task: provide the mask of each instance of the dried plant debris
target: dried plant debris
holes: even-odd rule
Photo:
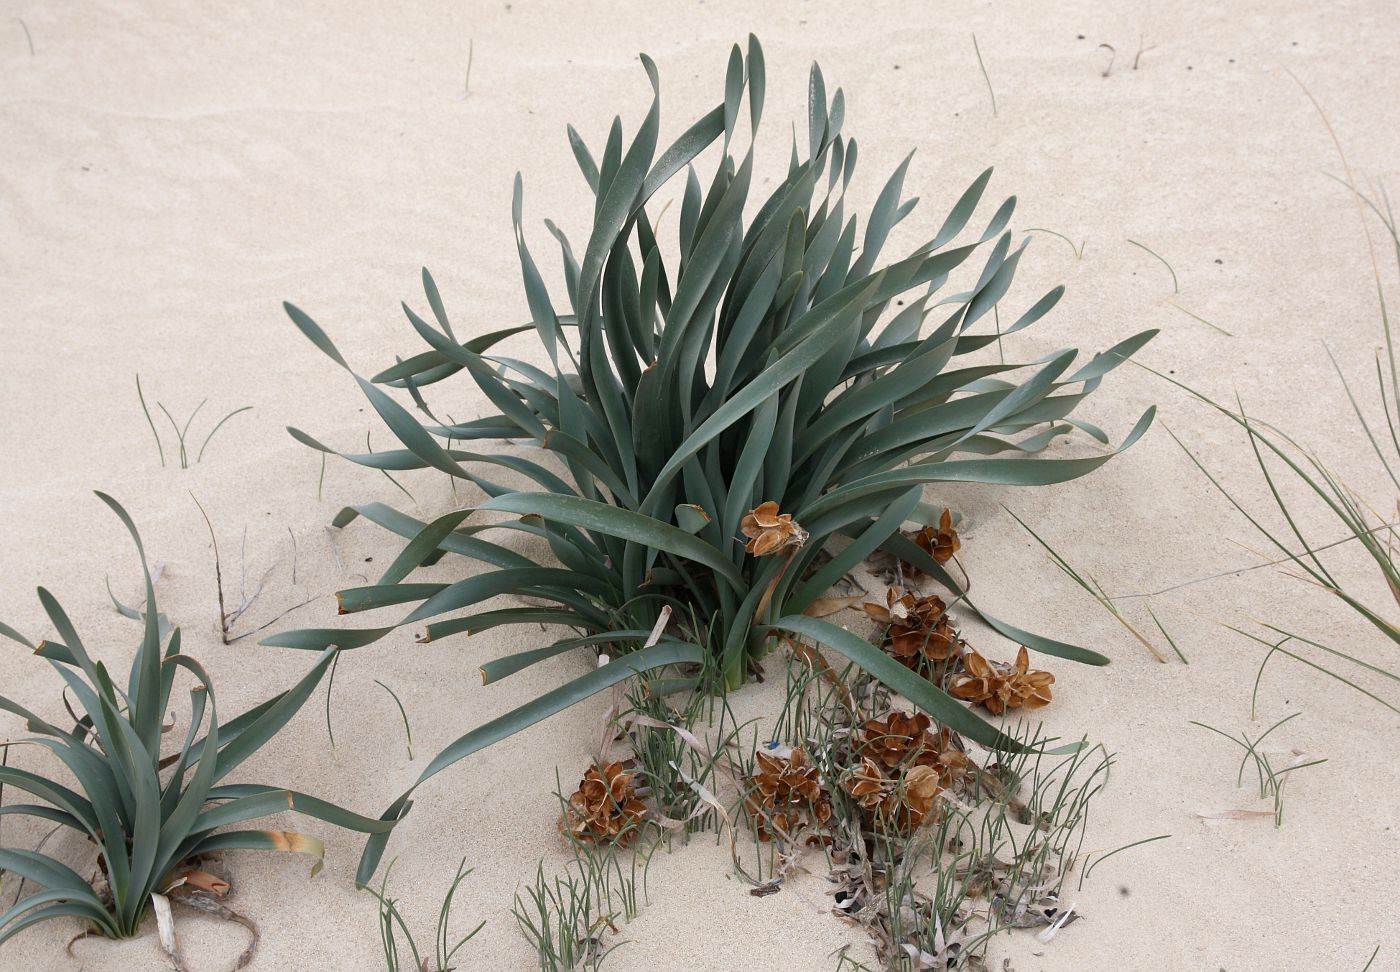
[[[1048,705],[1052,698],[1053,673],[1030,669],[1028,650],[1022,645],[1014,665],[992,661],[969,647],[956,629],[943,599],[937,595],[923,595],[900,586],[889,587],[884,604],[866,601],[862,606],[867,615],[884,626],[880,644],[889,655],[930,680],[947,685],[953,697],[981,705],[994,715],[1002,715],[1009,709],[1035,709]]]
[[[858,754],[871,754],[888,770],[904,765],[927,766],[935,771],[941,787],[950,788],[964,784],[969,777],[970,763],[962,738],[944,726],[934,731],[932,720],[922,712],[906,714],[898,710],[893,710],[882,719],[869,719],[864,724]]]
[[[713,660],[688,676],[645,674],[615,693],[598,758],[570,797],[561,799],[560,829],[574,846],[576,866],[550,880],[540,870],[534,887],[517,899],[517,919],[540,956],[540,969],[593,968],[620,942],[618,922],[635,913],[635,895],[605,896],[608,881],[622,888],[629,858],[633,876],[659,844],[705,829],[728,829],[736,871],[756,897],[780,893],[794,871],[807,870],[818,852],[829,862],[835,912],[867,929],[885,969],[983,969],[986,941],[1003,928],[1033,929],[1045,943],[1079,916],[1061,897],[1079,854],[1090,799],[1103,787],[1111,760],[1098,746],[1048,752],[1049,741],[1021,725],[1006,727],[1002,751],[964,738],[854,662],[839,671],[812,647],[786,637],[788,691],[766,742],[754,732],[750,745],[730,708],[721,666]],[[1013,665],[987,660],[958,637],[943,597],[899,584],[863,607],[882,627],[875,636],[890,657],[911,656],[910,668],[936,671],[952,694],[998,715],[1047,705],[1054,676],[1030,669],[1026,647]],[[743,533],[764,554],[780,553],[801,531],[772,505],[753,511]],[[741,859],[737,835],[740,816],[749,823],[754,857]],[[942,549],[950,559],[961,542],[930,532],[928,553]],[[632,755],[615,761],[609,754],[617,745],[628,745]]]
[[[946,563],[957,554],[961,547],[960,537],[953,528],[951,511],[945,508],[941,514],[938,526],[927,525],[918,531],[906,532],[905,535],[939,563]],[[906,566],[909,571],[917,573],[917,568]]]
[[[1103,786],[1111,760],[1100,750],[1085,749],[1051,765],[1044,756],[1030,755],[972,774],[1006,782],[999,786],[969,786],[958,792],[940,785],[933,768],[912,763],[893,772],[868,755],[849,773],[847,789],[863,812],[833,829],[837,836],[830,851],[835,913],[865,927],[876,944],[887,969],[981,969],[987,940],[1004,928],[1037,929],[1044,942],[1078,917],[1073,904],[1061,902],[1065,883],[1079,853],[1089,800]],[[1028,734],[1022,737],[1027,744],[1043,743]]]
[[[780,513],[777,502],[768,501],[758,506],[743,517],[740,524],[740,530],[749,541],[745,546],[746,552],[759,557],[803,547],[810,536],[793,518],[791,514]]]
[[[986,944],[997,931],[1009,928],[1032,929],[1046,942],[1079,916],[1065,883],[1078,861],[1090,801],[1106,782],[1111,759],[1101,748],[1083,746],[1067,755],[1048,755],[1048,741],[1023,725],[1006,729],[1026,752],[1000,753],[976,747],[928,714],[896,703],[889,690],[852,666],[839,675],[845,684],[835,687],[812,666],[792,673],[785,711],[775,724],[787,729],[806,793],[823,792],[832,807],[822,848],[831,865],[833,912],[863,927],[876,944],[882,967],[893,970],[984,969]],[[994,684],[990,704],[1023,709],[1048,701],[1047,685],[1024,663],[1010,666],[984,662]],[[872,613],[907,618],[920,595],[899,589]],[[761,751],[755,763],[776,784],[786,766]],[[772,864],[775,880],[794,866],[790,849]]]
[[[588,769],[578,788],[569,798],[559,822],[560,830],[576,839],[625,845],[636,837],[646,816],[647,806],[638,796],[636,776],[623,762],[596,763]]]
[[[953,678],[949,688],[954,697],[981,704],[994,715],[1002,715],[1009,709],[1038,709],[1050,703],[1052,697],[1051,686],[1055,679],[1051,673],[1029,669],[1028,650],[1023,646],[1019,650],[1015,666],[988,660],[975,651],[969,651],[962,659],[964,671]]]
[[[870,815],[876,826],[900,833],[909,833],[919,828],[934,810],[942,789],[938,771],[928,765],[911,765],[892,774],[873,760],[865,757],[860,767],[853,771],[848,786],[849,792]]]
[[[769,841],[777,837],[791,843],[806,830],[816,831],[808,839],[813,842],[823,840],[821,833],[830,821],[832,812],[830,797],[819,771],[802,748],[794,748],[786,755],[761,751],[756,754],[757,770],[751,777],[751,790],[746,799],[746,806],[755,821],[755,831],[760,840]]]
[[[947,613],[947,606],[941,597],[934,595],[920,596],[899,586],[888,588],[885,605],[866,601],[862,607],[868,616],[886,626],[882,647],[898,661],[933,681],[939,681],[959,649],[960,640]]]

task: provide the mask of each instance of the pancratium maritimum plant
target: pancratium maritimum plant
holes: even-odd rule
[[[0,847],[0,867],[40,886],[0,915],[0,943],[33,924],[56,918],[78,918],[93,933],[114,939],[134,936],[154,905],[160,917],[169,891],[193,879],[191,872],[201,855],[242,848],[313,854],[319,871],[323,849],[317,837],[297,832],[246,828],[253,820],[291,811],[364,833],[387,832],[393,822],[365,817],[301,792],[259,784],[226,782],[226,778],[281,730],[314,691],[333,660],[335,648],[324,651],[308,673],[291,688],[232,718],[221,720],[212,681],[200,662],[182,651],[180,628],[169,629],[155,602],[154,586],[134,522],[114,499],[98,494],[129,530],[141,557],[145,595],[143,610],[124,609],[143,623],[143,634],[126,679],[119,686],[104,662],[93,659],[65,611],[43,587],[38,595],[57,635],[36,645],[3,623],[0,634],[28,646],[62,678],[77,707],[70,727],[57,726],[20,703],[0,695],[0,710],[19,716],[33,736],[3,747],[34,746],[47,750],[64,765],[59,775],[0,764],[0,783],[43,802],[6,804],[0,813],[28,816],[56,825],[55,833],[77,839],[87,853],[48,854],[17,847]],[[187,725],[165,724],[177,675],[191,680]],[[59,857],[97,868],[98,878],[90,881]],[[177,745],[163,745],[165,730],[176,730]],[[173,934],[162,929],[162,944],[173,952]]]
[[[566,306],[547,287],[526,242],[520,180],[515,181],[514,219],[529,322],[473,336],[456,334],[433,277],[422,274],[429,313],[404,312],[428,348],[367,379],[356,374],[319,325],[294,305],[286,310],[302,332],[355,379],[402,448],[344,457],[385,471],[433,468],[479,489],[482,501],[426,523],[374,502],[345,510],[338,526],[361,515],[409,540],[377,584],[340,592],[343,613],[414,603],[414,609],[382,627],[288,631],[265,643],[305,649],[360,648],[405,625],[426,626],[426,640],[508,624],[558,624],[580,633],[488,665],[488,679],[571,649],[607,643],[611,663],[463,736],[434,760],[419,779],[638,671],[714,660],[730,687],[740,684],[779,633],[810,638],[851,658],[944,723],[990,746],[1009,741],[930,683],[864,641],[802,612],[858,562],[882,548],[963,595],[940,562],[898,531],[907,519],[931,518],[920,497],[930,482],[1048,485],[1083,476],[1111,458],[1026,459],[1075,426],[1065,420],[1106,375],[1154,336],[1145,331],[1075,367],[1074,349],[1035,361],[964,364],[966,357],[1033,324],[1053,308],[1064,290],[1057,286],[1000,329],[992,326],[1025,248],[1007,230],[1015,198],[1005,200],[979,232],[963,236],[992,176],[984,171],[957,199],[932,237],[898,260],[881,259],[887,237],[915,208],[901,193],[909,159],[897,168],[862,221],[847,211],[846,191],[857,161],[856,142],[841,135],[846,100],[839,88],[829,100],[820,69],[811,70],[807,139],[768,198],[754,200],[754,139],[764,107],[764,59],[756,39],[730,55],[723,100],[659,154],[660,94],[629,143],[615,120],[600,158],[570,129],[573,150],[594,200],[593,222],[579,260],[559,228]],[[425,396],[462,373],[492,404],[492,414],[450,425],[434,418]],[[963,599],[962,606],[1005,634],[1040,651],[1100,664],[1103,656],[1018,630]],[[410,582],[415,567],[457,554],[491,568],[455,583]],[[657,239],[653,206],[673,180],[683,181],[675,241]],[[539,563],[483,534],[500,530],[530,533],[546,541],[558,565]],[[544,352],[531,362],[491,351],[508,337],[535,332]],[[644,647],[659,612],[669,604],[693,622]],[[470,441],[525,443],[562,466],[562,474],[522,450],[470,451]],[[960,291],[947,286],[952,275],[980,250],[985,261]],[[384,849],[383,839],[372,837],[359,877],[367,881]],[[531,482],[524,491],[492,481],[492,465]],[[479,610],[505,592],[524,597],[526,606]],[[713,173],[702,181],[697,160],[713,146]],[[1119,448],[1133,444],[1152,421],[1149,410]],[[424,420],[390,394],[392,388],[410,394]],[[324,453],[336,451],[295,429],[295,438]],[[478,511],[514,514],[507,522],[481,522]],[[851,541],[829,557],[822,551],[837,534]],[[654,91],[659,93],[656,65],[641,57]],[[406,793],[385,815],[401,815],[411,796]]]

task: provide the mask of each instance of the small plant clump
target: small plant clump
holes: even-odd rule
[[[1079,854],[1090,800],[1105,784],[1111,757],[1084,745],[1057,761],[1045,755],[1049,741],[1022,729],[1018,734],[1024,752],[976,755],[966,739],[919,712],[905,712],[860,670],[848,667],[837,686],[813,673],[789,704],[809,711],[788,721],[807,728],[800,747],[817,769],[808,786],[830,796],[830,811],[823,828],[806,836],[805,843],[822,846],[830,863],[835,913],[863,927],[877,944],[882,966],[896,972],[981,968],[987,942],[998,930],[1030,927],[1049,937],[1078,916],[1059,899]],[[771,883],[780,884],[795,862],[797,847],[789,842],[767,865]]]
[[[618,944],[619,922],[630,922],[640,913],[651,856],[659,845],[659,839],[637,846],[636,841],[649,822],[660,824],[646,805],[636,797],[636,784],[620,762],[597,762],[577,792],[568,799],[556,791],[562,809],[560,832],[567,838],[572,857],[559,873],[546,877],[543,861],[537,867],[533,881],[514,897],[513,915],[523,936],[535,952],[540,972],[596,972]],[[621,816],[628,822],[610,835],[598,829],[575,830],[564,822],[580,818],[577,799],[582,791],[592,791],[584,800],[602,805],[609,801],[598,788],[616,787],[619,799],[628,807],[624,814],[606,814],[605,826],[610,829]]]
[[[208,399],[203,399],[187,417],[183,424],[179,423],[163,403],[157,401],[156,405],[166,418],[175,437],[178,448],[176,453],[181,469],[188,469],[191,464],[202,462],[203,456],[210,442],[225,423],[235,416],[253,409],[251,405],[239,407],[224,415],[213,427],[203,440],[198,451],[192,460],[186,441],[190,427]],[[138,399],[157,446],[161,467],[167,465],[163,443],[146,401],[138,373],[136,380]]]
[[[464,859],[460,862],[439,910],[432,953],[421,951],[400,910],[398,900],[388,895],[388,883],[392,862],[386,869],[379,889],[368,888],[364,889],[376,898],[379,906],[378,921],[387,972],[399,972],[404,968],[400,954],[400,935],[407,947],[412,963],[408,968],[413,972],[454,972],[458,967],[451,964],[457,953],[481,931],[486,922],[479,922],[470,932],[453,942],[450,936],[450,925],[454,899],[460,887],[474,869],[466,868]]]
[[[1271,800],[1272,810],[1233,809],[1217,811],[1199,811],[1198,815],[1207,819],[1240,819],[1272,817],[1276,828],[1282,827],[1284,811],[1284,787],[1294,771],[1325,763],[1327,759],[1313,759],[1296,749],[1285,754],[1287,762],[1280,766],[1276,764],[1277,754],[1271,756],[1260,748],[1265,739],[1276,730],[1302,713],[1294,713],[1275,723],[1252,740],[1247,733],[1241,732],[1238,738],[1222,730],[1198,721],[1192,721],[1191,725],[1205,729],[1228,740],[1244,751],[1237,773],[1236,788],[1243,787],[1246,768],[1252,761],[1256,770],[1260,800]]]
[[[754,894],[779,890],[804,847],[820,847],[831,865],[835,913],[862,926],[877,944],[882,967],[895,972],[984,968],[985,945],[999,930],[1033,927],[1045,942],[1079,915],[1060,900],[1068,878],[1077,865],[1084,880],[1088,859],[1079,860],[1090,801],[1104,786],[1112,759],[1098,747],[1067,747],[1058,760],[1047,752],[1051,741],[1022,726],[1014,730],[1017,746],[1000,750],[971,743],[960,731],[900,702],[887,687],[853,664],[838,673],[810,648],[790,640],[794,663],[787,700],[774,728],[784,742],[759,750],[744,781],[744,806],[759,844],[774,849],[759,858]],[[956,637],[938,672],[955,696],[979,703],[996,716],[1049,704],[1052,675],[1031,670],[1024,646],[1014,666],[991,662]],[[866,602],[865,612],[879,623],[873,639],[894,657],[901,653],[890,633],[911,637],[951,622],[939,596],[911,587],[891,587],[882,603]],[[912,576],[907,564],[895,564],[896,575]]]
[[[258,784],[221,782],[273,738],[300,709],[332,663],[336,649],[325,650],[298,684],[231,719],[220,721],[213,682],[200,661],[182,651],[181,633],[158,612],[153,581],[137,529],[126,511],[112,497],[97,493],[128,529],[140,556],[145,583],[145,604],[135,615],[144,629],[128,675],[120,688],[105,663],[94,660],[65,611],[46,589],[37,592],[59,639],[34,644],[7,625],[0,625],[0,633],[29,647],[58,673],[82,712],[67,729],[0,695],[0,709],[21,717],[34,737],[0,747],[31,745],[45,749],[60,760],[74,784],[5,762],[0,768],[0,783],[37,797],[44,805],[6,805],[3,813],[27,815],[56,825],[55,831],[78,839],[60,844],[64,859],[82,858],[89,877],[54,855],[17,847],[0,847],[0,868],[40,887],[0,916],[0,944],[31,925],[55,918],[79,918],[91,934],[117,939],[136,936],[145,918],[154,911],[163,948],[180,963],[170,904],[182,901],[242,923],[258,936],[250,921],[227,910],[218,900],[228,893],[230,883],[210,870],[212,859],[226,850],[257,849],[313,855],[313,875],[320,870],[325,848],[313,835],[280,830],[227,829],[288,810],[362,833],[386,833],[394,822],[364,817],[302,792]],[[176,726],[165,722],[175,681],[180,674],[191,678],[188,721],[178,746],[168,751],[161,741]]]

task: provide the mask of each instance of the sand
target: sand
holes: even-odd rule
[[[810,60],[847,93],[846,127],[862,144],[856,197],[868,202],[908,148],[918,148],[905,190],[926,200],[912,222],[925,233],[982,167],[996,165],[995,190],[1020,196],[1016,227],[1048,227],[1085,243],[1082,259],[1053,237],[1032,246],[1013,292],[1027,302],[1058,280],[1070,287],[1063,304],[1018,345],[1027,358],[1067,345],[1098,349],[1147,326],[1163,329],[1141,360],[1282,423],[1388,507],[1322,352],[1326,341],[1350,376],[1365,380],[1379,326],[1366,243],[1325,130],[1289,70],[1325,104],[1359,174],[1396,177],[1400,30],[1391,2],[1179,4],[764,4],[305,4],[16,3],[0,17],[0,456],[0,617],[36,637],[48,632],[31,588],[51,587],[109,663],[125,664],[137,632],[109,608],[102,582],[134,599],[139,578],[129,541],[90,491],[101,487],[128,505],[160,565],[159,601],[215,676],[227,712],[258,702],[306,669],[308,656],[217,638],[212,546],[192,497],[205,506],[217,531],[231,601],[274,571],[235,629],[238,635],[313,597],[272,628],[326,623],[333,589],[373,577],[398,548],[384,532],[357,524],[333,540],[323,528],[343,504],[374,499],[414,506],[376,473],[332,461],[318,498],[319,458],[282,431],[294,423],[341,447],[390,444],[350,381],[289,326],[278,303],[289,298],[312,313],[363,371],[421,347],[396,309],[429,265],[461,330],[494,328],[526,317],[509,219],[511,179],[523,172],[530,237],[550,279],[558,280],[541,220],[549,215],[580,237],[590,203],[563,136],[568,121],[598,146],[614,112],[634,127],[648,98],[637,51],[657,59],[666,141],[718,98],[728,46],[752,29],[764,39],[769,71],[767,166],[784,164],[787,119],[801,119]],[[984,604],[1021,625],[1100,648],[1115,659],[1105,670],[1050,660],[1058,677],[1050,728],[1101,742],[1119,757],[1086,845],[1099,852],[1148,836],[1173,836],[1109,860],[1071,898],[1087,917],[1044,946],[1022,931],[994,942],[991,966],[1019,969],[1329,969],[1394,968],[1400,948],[1392,894],[1400,864],[1396,718],[1297,664],[1271,667],[1251,725],[1249,692],[1263,649],[1220,625],[1272,619],[1383,660],[1386,650],[1325,595],[1264,568],[1188,585],[1149,600],[1192,663],[1161,665],[1050,564],[1001,507],[1012,507],[1115,595],[1148,593],[1260,563],[1249,526],[1202,480],[1161,428],[1089,480],[1035,492],[965,487],[938,494],[967,515],[965,560]],[[486,689],[476,684],[479,661],[534,644],[524,631],[416,647],[407,631],[345,659],[335,686],[333,752],[319,695],[242,777],[296,786],[376,814],[448,739],[583,669],[565,658]],[[552,788],[584,767],[604,704],[597,698],[435,778],[393,844],[395,887],[424,937],[458,859],[476,868],[459,898],[463,920],[488,922],[459,965],[465,969],[528,969],[532,960],[508,913],[512,893],[538,860],[560,861]],[[654,861],[648,905],[608,964],[614,970],[834,969],[833,950],[862,936],[830,915],[820,868],[782,893],[757,900],[728,874],[725,850],[703,840]],[[304,860],[235,854],[235,906],[264,928],[255,970],[376,968],[375,904],[352,887],[359,840],[310,823],[328,841],[327,869],[311,881]],[[1138,368],[1118,372],[1083,413],[1120,437],[1147,403],[1254,505],[1268,498],[1231,427]],[[1288,786],[1286,821],[1203,821],[1197,811],[1259,805],[1234,785],[1235,754],[1189,720],[1254,731],[1299,710],[1277,743],[1328,759]],[[76,926],[50,923],[0,949],[3,970],[163,968],[154,933],[127,944],[87,941],[62,954]],[[197,445],[216,417],[244,404],[196,466],[161,465],[135,395],[135,374],[180,420],[207,397],[190,437]],[[54,676],[17,646],[0,654],[3,692],[60,715]],[[191,970],[227,969],[245,941],[238,930],[192,918],[182,925]],[[451,507],[443,477],[408,477],[423,515]],[[416,760],[408,762],[393,703],[376,678],[398,691],[412,717]],[[750,689],[739,704],[757,715],[775,712],[773,693]],[[454,415],[479,414],[482,402],[457,384]],[[975,32],[996,94],[995,115],[972,49]],[[1180,281],[1177,295],[1165,269],[1129,238],[1166,256]],[[1150,625],[1143,598],[1122,602],[1134,623]],[[1388,595],[1359,570],[1354,581],[1378,604]],[[1173,303],[1226,327],[1229,338],[1190,318]],[[461,98],[469,41],[475,50],[468,97]],[[978,644],[996,654],[1013,648],[986,634]],[[6,840],[39,836],[8,821]]]

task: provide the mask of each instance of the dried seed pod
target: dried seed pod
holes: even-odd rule
[[[1052,695],[1050,687],[1055,679],[1051,673],[1029,669],[1028,651],[1024,646],[1020,649],[1015,665],[989,661],[975,651],[970,651],[963,659],[964,671],[954,678],[948,690],[958,698],[981,704],[994,714],[999,715],[1010,709],[1021,708],[1034,709],[1042,707],[1051,701]]]
[[[637,797],[635,776],[619,761],[603,764],[596,764],[588,769],[578,788],[571,796],[559,822],[560,831],[577,838],[593,842],[626,844],[635,836],[646,813],[646,805]]]
[[[920,762],[926,753],[931,757],[937,752],[937,741],[930,731],[932,720],[921,711],[909,715],[894,709],[883,719],[869,719],[862,728],[861,753],[873,758],[887,768],[892,768],[906,762]]]
[[[945,563],[953,558],[961,547],[960,538],[952,526],[952,514],[946,507],[941,515],[938,528],[929,525],[918,531],[905,535],[939,563]]]
[[[941,789],[937,770],[927,765],[917,765],[910,768],[903,776],[888,799],[884,810],[885,820],[903,832],[910,832],[918,828],[934,812]]]
[[[768,501],[752,510],[741,519],[740,530],[749,540],[745,547],[746,551],[755,556],[765,556],[790,548],[800,548],[807,542],[809,535],[793,518],[791,514],[780,513],[777,502]]]
[[[919,597],[898,587],[892,587],[887,591],[885,607],[869,601],[863,605],[865,612],[874,619],[888,625],[883,646],[896,660],[932,679],[941,674],[957,650],[959,639],[944,601],[936,595]]]
[[[882,766],[870,757],[864,757],[860,766],[855,768],[846,784],[846,789],[862,808],[873,813],[880,809],[894,790],[894,782],[888,778]]]
[[[886,605],[881,605],[874,602],[865,602],[862,607],[868,616],[880,623],[888,625],[906,621],[914,611],[916,602],[916,595],[898,586],[891,586],[886,592]]]
[[[940,729],[936,757],[924,763],[937,771],[940,783],[946,790],[966,784],[971,774],[972,764],[963,746],[962,739],[951,730],[945,727]]]
[[[789,839],[805,826],[825,827],[832,815],[830,799],[821,780],[820,773],[802,748],[794,748],[787,759],[765,752],[756,753],[758,767],[750,779],[750,792],[746,798],[746,806],[755,819],[755,828],[760,840],[768,841],[776,837]]]
[[[877,824],[900,833],[909,833],[918,828],[933,813],[942,788],[937,769],[929,765],[914,765],[892,777],[876,760],[865,757],[846,782],[846,789],[871,816]]]

